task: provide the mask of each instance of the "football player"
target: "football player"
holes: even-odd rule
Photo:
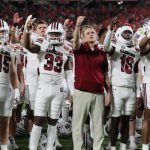
[[[112,108],[111,126],[110,130],[111,150],[116,150],[116,145],[118,133],[118,128],[120,120],[121,119],[122,124],[121,133],[121,137],[120,150],[126,150],[126,145],[128,137],[129,129],[129,122],[130,116],[134,110],[136,97],[135,85],[137,90],[138,88],[139,90],[139,85],[138,81],[136,86],[137,71],[138,65],[137,66],[140,56],[139,49],[135,47],[133,43],[132,44],[133,31],[131,27],[126,25],[124,26],[119,27],[116,32],[116,42],[111,42],[111,37],[113,34],[113,28],[116,23],[114,19],[106,35],[104,43],[104,47],[105,51],[109,53],[110,57],[111,71],[111,82],[113,95]]]
[[[15,101],[18,101],[20,97],[20,93],[18,87],[18,80],[16,68],[16,59],[14,54],[11,50],[10,46],[9,45],[9,29],[8,25],[4,20],[0,20],[0,94],[0,118],[0,134],[1,140],[0,138],[1,144],[1,150],[7,150],[7,144],[9,132],[9,123],[10,117],[12,113],[12,104],[13,106],[12,93],[10,87],[10,82],[14,90],[14,97]]]
[[[28,114],[29,128],[28,127],[29,133],[30,133],[32,129],[33,121],[33,115],[35,99],[36,92],[38,84],[38,80],[39,70],[38,72],[39,64],[38,56],[35,52],[34,54],[29,51],[27,53],[27,58],[26,75],[26,91],[28,94],[28,98],[27,98],[29,102],[31,110],[30,111]],[[47,23],[45,21],[41,20],[36,20],[34,23],[33,31],[31,35],[31,39],[34,44],[35,41],[39,41],[44,39],[46,35]]]
[[[19,24],[22,19],[23,18],[18,16],[20,15],[17,13],[16,12],[13,16],[13,23],[14,23],[10,30],[10,38],[11,46],[13,50],[16,54],[16,57],[18,64],[16,64],[17,66],[17,71],[18,77],[20,84],[20,96],[23,97],[24,95],[25,90],[24,73],[23,71],[26,69],[24,69],[25,67],[24,56],[25,54],[24,49],[20,44],[19,42],[21,37],[22,32],[21,29],[23,28],[17,29],[16,28],[18,24],[19,26]],[[8,147],[11,149],[19,149],[19,148],[15,141],[15,134],[16,130],[17,122],[19,122],[21,117],[21,111],[23,103],[22,102],[22,97],[19,104],[15,104],[13,108],[12,115],[10,119],[9,130],[9,143]]]
[[[150,124],[150,92],[149,93],[150,87],[150,70],[149,72],[150,66],[150,47],[150,20],[147,20],[144,24],[142,28],[139,29],[138,44],[141,50],[142,60],[144,61],[142,61],[144,65],[144,70],[143,81],[142,90],[144,102],[144,120],[142,130],[142,150],[148,150],[149,148],[149,142]]]
[[[48,112],[48,116],[47,123],[48,121],[47,142],[47,150],[52,150],[56,135],[56,124],[62,107],[63,97],[64,99],[63,90],[63,82],[64,72],[66,78],[70,93],[70,97],[68,98],[72,98],[73,92],[73,77],[70,62],[70,60],[65,52],[63,47],[64,41],[64,30],[61,24],[57,22],[52,23],[48,26],[47,31],[47,40],[43,39],[44,40],[40,41],[37,40],[34,44],[30,42],[30,32],[32,19],[30,18],[33,16],[29,16],[26,21],[25,30],[24,29],[25,47],[34,53],[38,53],[39,61],[40,62],[39,67],[39,72],[40,72],[37,92],[36,94],[34,112],[34,123],[31,134],[30,141],[30,149],[33,150],[37,150],[37,148],[39,140],[41,133],[42,125],[47,114]]]

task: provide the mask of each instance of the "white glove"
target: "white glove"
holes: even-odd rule
[[[32,15],[29,15],[26,20],[25,25],[26,32],[29,33],[30,32],[27,26],[29,22],[33,23],[36,19],[37,18],[32,18]]]
[[[27,29],[27,25],[30,20],[31,22],[32,15],[29,15],[26,20],[25,25],[26,30]]]
[[[18,88],[17,88],[15,89],[14,90],[14,102],[19,103],[20,99],[20,92]]]

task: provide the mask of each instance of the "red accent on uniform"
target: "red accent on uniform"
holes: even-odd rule
[[[92,51],[87,43],[86,43],[83,45],[82,43],[79,49],[74,51],[75,63],[75,88],[82,91],[85,91],[93,93],[99,93],[104,92],[104,85],[105,75],[104,75],[108,70],[108,64],[106,54],[102,49],[99,49],[98,45],[95,45],[94,51]]]
[[[59,24],[60,23],[56,22],[57,26],[56,28],[57,28],[58,31]]]

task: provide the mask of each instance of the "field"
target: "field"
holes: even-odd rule
[[[22,136],[24,137],[16,137],[16,143],[19,145],[20,149],[21,150],[28,150],[28,138],[30,137],[26,136]],[[60,142],[63,146],[63,148],[58,150],[72,150],[72,142],[71,135],[70,137],[64,138],[60,138],[59,140]],[[141,150],[141,144],[140,144],[141,142],[141,138],[136,138],[136,142],[138,145],[138,149],[136,150]],[[108,137],[105,137],[104,143],[104,147],[106,147],[108,143]]]

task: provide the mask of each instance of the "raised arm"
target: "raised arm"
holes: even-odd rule
[[[19,41],[19,39],[16,35],[16,28],[20,23],[20,22],[23,18],[24,17],[19,17],[19,15],[17,11],[13,16],[13,25],[10,29],[10,41],[13,43],[18,43]]]
[[[142,55],[147,54],[150,50],[150,32],[148,37],[147,34],[139,43],[139,45],[141,52]]]
[[[140,40],[139,44],[140,50],[141,48],[141,53],[146,53],[150,51],[150,20],[146,22],[143,26],[143,27],[145,31],[143,34],[143,38]]]
[[[32,24],[35,19],[32,19],[32,15],[29,15],[27,18],[24,29],[23,34],[23,38],[24,40],[22,44],[23,44],[23,46],[31,52],[34,53],[38,53],[40,50],[40,46],[36,45],[32,43],[30,38],[31,34]]]
[[[117,26],[118,22],[117,18],[114,18],[111,23],[105,37],[104,41],[103,45],[104,43],[104,49],[107,53],[108,52],[112,49],[110,47],[111,41],[111,39],[115,29],[116,29],[116,24]]]
[[[75,27],[73,39],[74,39],[73,42],[73,49],[75,50],[79,48],[81,44],[81,43],[80,39],[81,41],[80,36],[81,24],[84,20],[85,16],[79,16],[77,19],[76,26]]]

